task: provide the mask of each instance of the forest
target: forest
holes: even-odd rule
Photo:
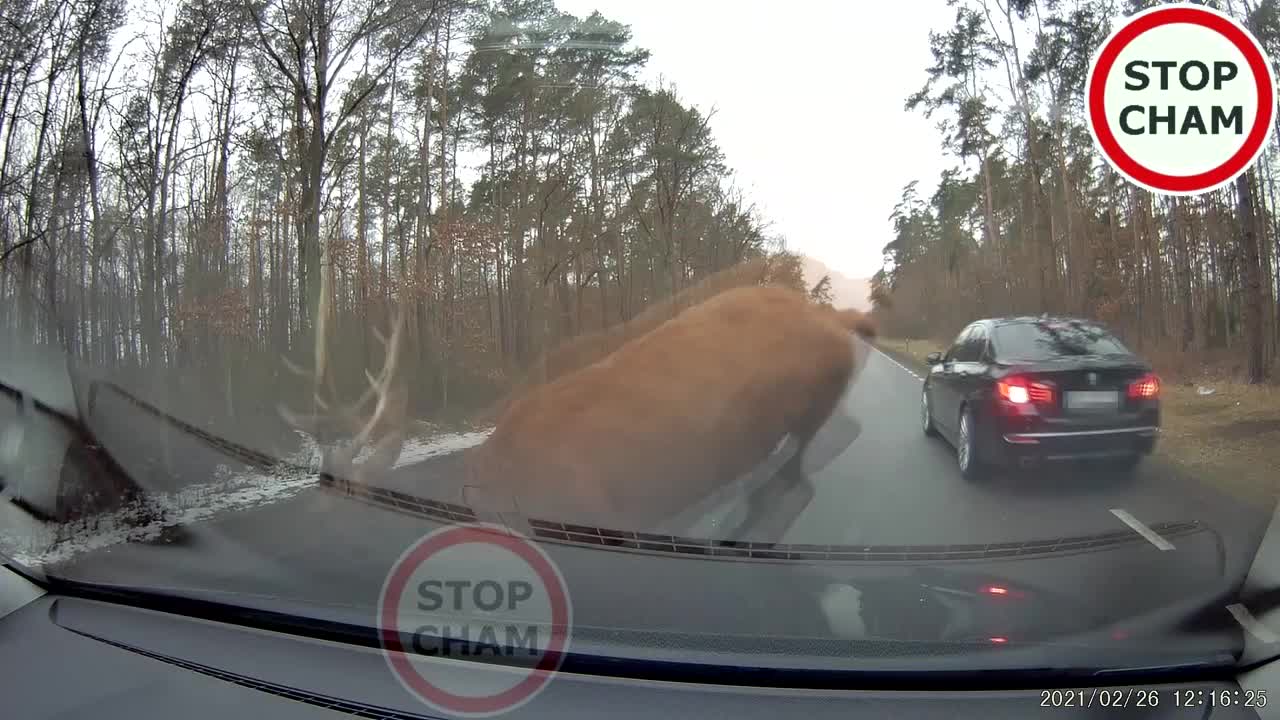
[[[925,70],[923,85],[907,96],[905,107],[937,120],[945,139],[941,151],[956,161],[933,188],[909,183],[892,211],[893,236],[884,248],[885,266],[872,280],[873,301],[888,330],[897,335],[947,343],[971,319],[1009,314],[1063,313],[1100,320],[1171,376],[1210,372],[1258,383],[1274,378],[1280,331],[1277,303],[1280,272],[1280,202],[1276,181],[1280,137],[1274,134],[1259,161],[1227,187],[1196,197],[1160,196],[1139,188],[1116,174],[1098,153],[1085,122],[1084,93],[1090,59],[1120,18],[1158,3],[1104,0],[953,0],[955,26],[929,34],[933,64]],[[1253,32],[1273,59],[1280,56],[1280,4],[1272,0],[1230,0],[1202,3],[1231,14]]]
[[[634,44],[628,28],[597,13],[583,19],[560,12],[551,0],[54,0],[5,0],[0,9],[0,327],[8,334],[62,347],[77,362],[150,387],[152,402],[184,408],[190,422],[234,419],[236,428],[271,422],[270,401],[308,391],[281,360],[310,361],[318,333],[340,388],[358,393],[366,369],[381,363],[376,335],[394,301],[409,309],[409,404],[417,418],[461,417],[494,398],[545,350],[584,332],[624,322],[649,304],[741,260],[768,255],[775,277],[799,286],[800,261],[738,185],[708,125],[713,111],[688,105],[671,83],[638,80],[650,54]]]

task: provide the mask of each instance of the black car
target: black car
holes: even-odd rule
[[[965,479],[977,479],[990,467],[1023,468],[1049,461],[1099,459],[1129,472],[1153,451],[1160,424],[1160,380],[1151,367],[1100,324],[1079,318],[1042,316],[981,319],[966,326],[944,354],[930,353],[921,398],[922,422],[925,435],[942,435],[955,446],[959,468]]]

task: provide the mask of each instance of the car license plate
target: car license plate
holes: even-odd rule
[[[1069,391],[1064,394],[1064,406],[1069,409],[1080,410],[1113,410],[1117,408],[1119,403],[1119,395],[1117,391]]]

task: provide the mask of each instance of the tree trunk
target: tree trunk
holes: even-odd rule
[[[1240,226],[1240,244],[1244,266],[1242,276],[1244,295],[1243,315],[1247,372],[1247,381],[1251,384],[1261,383],[1267,375],[1264,363],[1264,341],[1262,323],[1262,302],[1261,269],[1259,265],[1259,250],[1252,194],[1254,169],[1250,169],[1239,176],[1235,182]]]

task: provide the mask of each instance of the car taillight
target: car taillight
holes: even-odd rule
[[[1005,598],[1022,598],[1025,596],[1023,592],[1019,590],[1002,585],[990,584],[992,585],[985,585],[980,588],[980,592],[989,596]]]
[[[1159,397],[1160,387],[1159,377],[1154,374],[1149,373],[1131,382],[1128,387],[1128,397],[1134,399],[1153,399]]]
[[[1025,378],[1014,376],[1000,380],[997,384],[997,390],[1000,397],[1007,402],[1014,404],[1052,404],[1054,400],[1054,388],[1046,383],[1029,381]]]

